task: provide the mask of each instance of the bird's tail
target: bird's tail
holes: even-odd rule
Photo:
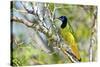
[[[81,61],[81,59],[78,48],[77,49],[77,44],[75,42],[74,45],[69,46],[71,47],[71,52],[72,50],[73,56],[74,54],[76,58],[80,61]]]

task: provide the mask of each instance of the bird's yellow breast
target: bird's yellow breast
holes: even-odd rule
[[[67,41],[68,44],[73,44],[75,42],[75,38],[74,37],[70,31],[66,31],[68,30],[66,28],[59,30],[62,32],[60,32],[65,41]]]

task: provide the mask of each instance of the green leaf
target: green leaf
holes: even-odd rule
[[[51,12],[52,13],[54,9],[54,3],[50,3],[48,7]]]

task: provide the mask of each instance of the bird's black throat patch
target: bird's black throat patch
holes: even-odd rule
[[[66,16],[62,16],[58,18],[62,21],[61,27],[62,29],[66,27],[67,23],[67,17]]]
[[[61,26],[62,29],[66,27],[67,23],[66,21],[66,23],[62,23]]]

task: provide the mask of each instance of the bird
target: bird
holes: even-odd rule
[[[65,43],[67,43],[71,49],[72,53],[70,54],[73,54],[76,59],[78,59],[78,61],[81,61],[81,59],[77,45],[77,43],[74,36],[70,30],[70,27],[68,23],[68,18],[65,16],[61,16],[58,18],[57,19],[61,21],[57,22],[58,23],[60,24],[57,24],[57,28],[58,27],[62,37],[64,39]]]

